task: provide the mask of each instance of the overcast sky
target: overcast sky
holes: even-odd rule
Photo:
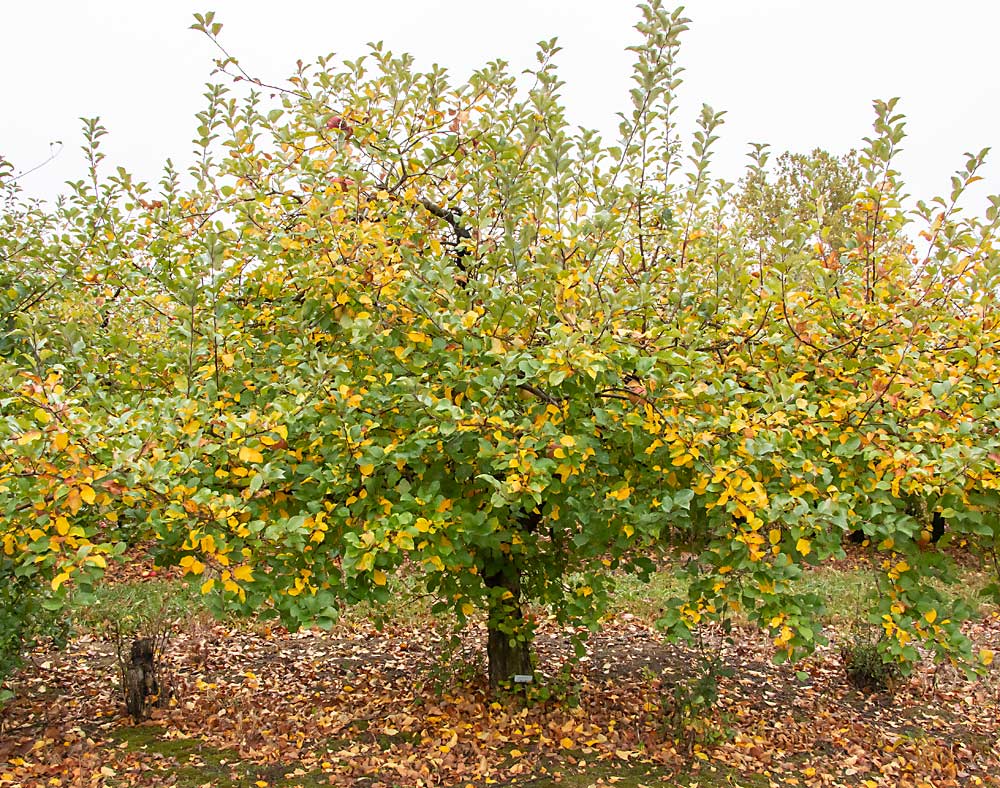
[[[283,2],[252,0],[2,0],[0,154],[25,171],[47,159],[52,141],[65,143],[57,159],[23,178],[22,185],[33,195],[53,197],[66,179],[82,177],[80,117],[99,115],[110,131],[105,147],[110,163],[122,165],[144,179],[155,180],[167,156],[185,166],[215,52],[205,37],[189,29],[193,12],[212,10],[223,24],[222,41],[251,73],[275,82],[291,72],[297,59],[309,60],[323,52],[355,58],[370,40],[383,40],[390,49],[414,53],[420,65],[443,64],[459,79],[489,59],[503,57],[519,70],[534,64],[535,41],[557,35],[563,48],[559,61],[571,120],[607,131],[615,129],[614,114],[625,107],[631,56],[623,49],[636,40],[634,3],[629,0],[338,0]],[[997,36],[1000,29],[1000,2],[955,0],[945,3],[916,0],[693,0],[685,5],[693,26],[684,38],[681,59],[687,70],[681,96],[687,134],[702,101],[727,112],[715,171],[730,180],[739,177],[749,141],[770,142],[775,152],[822,147],[838,153],[859,145],[871,129],[873,99],[900,96],[909,134],[900,163],[911,194],[924,198],[946,191],[951,173],[963,163],[963,152],[993,145],[998,139]],[[1000,149],[987,165],[985,191],[1000,192]]]

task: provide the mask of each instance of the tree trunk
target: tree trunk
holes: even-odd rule
[[[521,608],[521,593],[520,570],[507,560],[497,571],[484,576],[485,586],[495,592],[489,615],[487,651],[490,690],[495,690],[506,682],[513,682],[515,675],[532,675],[529,635]]]

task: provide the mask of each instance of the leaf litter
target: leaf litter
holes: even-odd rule
[[[626,613],[611,618],[587,640],[583,658],[573,661],[572,631],[543,621],[536,643],[539,660],[538,684],[527,695],[489,696],[485,680],[484,629],[472,627],[453,645],[450,631],[425,625],[341,624],[331,632],[195,622],[172,638],[165,660],[166,703],[153,710],[151,719],[134,729],[117,692],[113,646],[89,634],[76,637],[64,651],[38,650],[17,680],[18,697],[4,708],[0,741],[0,786],[153,786],[218,784],[196,782],[206,752],[231,780],[242,779],[251,765],[261,778],[236,785],[466,786],[557,783],[566,775],[593,769],[650,769],[661,785],[682,777],[695,782],[720,770],[740,784],[823,786],[931,786],[1000,785],[1000,678],[992,665],[981,679],[969,683],[955,669],[925,665],[889,694],[867,694],[849,686],[835,646],[826,646],[796,666],[773,665],[768,638],[751,629],[737,628],[729,638],[710,630],[705,639],[729,670],[720,682],[718,703],[703,713],[701,736],[684,746],[668,723],[677,700],[673,689],[695,679],[701,654],[689,646],[666,643],[650,624]],[[967,627],[978,648],[1000,649],[1000,619],[995,613]],[[129,746],[137,731],[145,733],[146,746]]]

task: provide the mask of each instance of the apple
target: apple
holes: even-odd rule
[[[326,128],[329,130],[338,130],[348,138],[353,135],[353,126],[345,119],[338,115],[334,115],[327,121]]]

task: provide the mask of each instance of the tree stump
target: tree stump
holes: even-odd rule
[[[136,723],[144,718],[151,702],[159,694],[159,685],[156,677],[154,640],[150,638],[143,638],[132,641],[129,660],[123,671],[123,688],[127,711]]]

